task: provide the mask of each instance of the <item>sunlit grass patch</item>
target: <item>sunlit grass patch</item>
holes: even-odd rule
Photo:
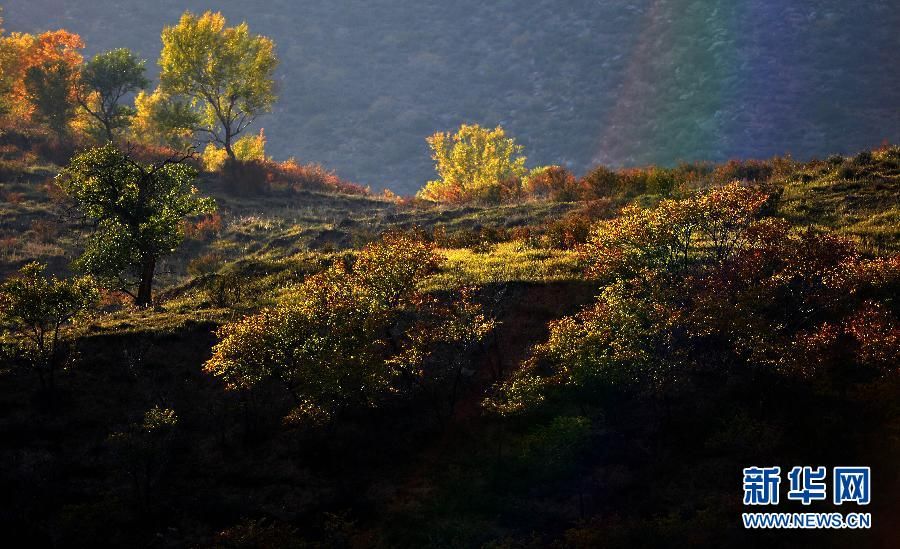
[[[876,150],[870,153],[865,151],[854,157],[835,156],[824,162],[813,163],[798,171],[783,187],[777,213],[797,225],[833,230],[856,241],[864,251],[877,254],[896,252],[900,247],[900,209],[897,205],[897,197],[900,192],[900,150],[893,147]]]
[[[440,272],[429,279],[426,285],[428,290],[448,289],[466,285],[478,285],[512,281],[545,282],[580,279],[582,272],[576,253],[566,250],[530,248],[521,242],[516,241],[494,245],[483,254],[467,248],[439,250],[446,260]]]

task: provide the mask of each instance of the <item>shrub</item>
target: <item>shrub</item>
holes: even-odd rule
[[[44,276],[45,266],[38,263],[30,263],[0,286],[0,317],[4,330],[8,334],[13,364],[36,373],[43,388],[53,389],[56,372],[68,362],[68,341],[64,332],[65,327],[96,303],[99,294],[90,278],[62,279]]]
[[[227,152],[222,148],[218,147],[212,143],[208,143],[205,148],[202,154],[202,161],[204,170],[208,172],[219,172],[225,164],[228,157]]]
[[[14,236],[9,236],[5,237],[0,237],[0,253],[6,256],[10,256],[12,254],[18,249],[20,244],[18,239]]]
[[[189,275],[196,277],[212,274],[218,271],[224,262],[223,254],[216,252],[209,252],[188,262],[187,270]]]
[[[900,323],[891,301],[900,283],[900,256],[866,260],[846,239],[809,230],[794,232],[783,220],[758,217],[768,197],[760,191],[734,184],[681,201],[664,201],[649,210],[629,205],[618,218],[598,223],[584,252],[595,273],[602,273],[609,281],[595,303],[577,314],[552,322],[547,342],[537,346],[523,367],[502,383],[484,405],[503,415],[520,413],[538,406],[552,394],[563,393],[574,399],[595,399],[598,388],[614,386],[656,390],[684,379],[697,370],[725,375],[758,370],[781,376],[866,381],[879,376],[895,376],[900,370],[893,355],[900,338]]]
[[[439,132],[429,137],[427,141],[433,152],[432,156],[439,179],[428,183],[418,194],[420,198],[437,202],[463,202],[473,200],[496,202],[501,198],[500,182],[515,181],[525,175],[525,157],[521,156],[522,146],[517,144],[513,138],[509,138],[501,127],[490,130],[477,125],[463,124],[455,134]]]
[[[648,193],[667,197],[671,195],[676,188],[677,182],[674,170],[652,167],[647,171],[645,188]]]
[[[234,162],[227,159],[221,171],[227,190],[234,194],[256,194],[272,191],[290,191],[295,192],[310,191],[349,194],[354,195],[369,195],[368,189],[354,183],[343,180],[334,173],[317,164],[312,163],[304,165],[298,164],[293,158],[280,163],[267,160],[258,160]]]
[[[249,389],[266,380],[275,380],[290,394],[294,406],[287,419],[292,422],[315,425],[329,422],[348,408],[376,406],[389,395],[410,389],[421,376],[421,369],[438,341],[448,342],[472,331],[459,328],[458,309],[443,309],[417,292],[418,284],[437,267],[439,260],[431,244],[403,233],[391,233],[361,250],[351,270],[340,261],[319,274],[310,277],[273,307],[220,328],[212,357],[204,366],[205,371],[222,379],[229,389]],[[468,326],[473,322],[470,314],[463,319]]]
[[[266,139],[262,128],[258,135],[250,135],[244,136],[235,141],[233,145],[233,150],[235,154],[235,160],[242,162],[264,162],[268,160],[265,154],[265,149]],[[209,172],[216,172],[222,170],[229,158],[225,149],[217,146],[213,143],[209,143],[204,150],[202,157],[204,169]]]
[[[601,385],[624,385],[661,383],[664,365],[654,351],[667,343],[668,336],[662,310],[632,294],[624,284],[618,283],[605,288],[594,305],[573,316],[565,317],[549,324],[550,334],[547,341],[537,346],[527,361],[506,380],[499,384],[496,391],[484,404],[487,408],[503,415],[512,415],[528,411],[541,403],[548,392],[555,389],[566,388],[576,393],[591,394]]]
[[[194,222],[186,220],[182,223],[182,228],[185,238],[202,241],[209,241],[221,232],[223,224],[221,215],[217,212],[203,216],[198,220]]]
[[[48,243],[53,241],[59,233],[59,225],[53,221],[43,220],[33,220],[31,223],[31,229],[38,241],[44,243]]]
[[[302,165],[290,159],[277,165],[272,177],[275,183],[283,183],[293,190],[297,191],[304,190],[322,191],[356,195],[369,195],[368,189],[359,185],[342,179],[333,172],[326,169],[321,165],[313,163]]]
[[[23,203],[25,200],[25,194],[21,192],[8,191],[3,193],[3,198],[7,203],[17,205]]]
[[[586,195],[592,199],[615,196],[619,193],[620,189],[619,177],[617,173],[604,166],[597,166],[585,175],[581,181]]]
[[[775,162],[759,160],[730,160],[724,164],[716,166],[713,176],[714,182],[719,184],[723,184],[734,181],[738,181],[758,183],[763,183],[767,181],[776,173],[775,168]]]
[[[721,260],[742,243],[746,236],[745,231],[760,214],[769,196],[758,190],[736,184],[732,184],[691,198],[679,200],[664,200],[651,209],[631,204],[625,207],[617,217],[597,223],[592,229],[590,238],[583,251],[591,273],[598,276],[620,276],[632,274],[643,268],[677,269],[693,260],[711,255]]]
[[[261,293],[257,279],[249,276],[237,269],[224,269],[219,265],[219,271],[206,273],[202,282],[201,288],[209,300],[217,307],[230,307],[235,306],[245,301],[250,301],[258,298]],[[213,265],[207,265],[206,268],[213,268]]]
[[[124,430],[112,433],[108,439],[119,466],[130,479],[135,492],[135,497],[142,508],[146,508],[150,504],[154,492],[171,458],[171,451],[179,419],[174,410],[156,405],[145,412],[141,421],[132,423]]]
[[[640,168],[627,168],[619,171],[618,184],[618,193],[620,196],[633,197],[643,194],[647,192],[646,185],[646,171]]]
[[[560,166],[547,166],[532,170],[523,182],[525,196],[536,198],[546,198],[556,201],[573,201],[584,197],[575,176],[565,168]]]
[[[545,235],[549,246],[562,249],[570,249],[585,243],[589,237],[592,224],[592,220],[586,215],[576,211],[568,213],[564,216],[548,224],[545,230]]]

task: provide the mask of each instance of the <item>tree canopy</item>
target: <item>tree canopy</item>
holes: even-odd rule
[[[133,108],[120,104],[122,97],[147,87],[149,82],[144,75],[144,61],[140,60],[127,48],[118,48],[95,56],[82,67],[78,101],[88,114],[95,119],[102,129],[107,140],[112,141],[116,130],[127,126],[136,112]]]
[[[83,62],[80,50],[84,48],[84,43],[79,35],[63,30],[55,30],[36,35],[25,33],[13,33],[0,39],[0,91],[4,96],[2,101],[4,109],[19,117],[27,118],[38,112],[38,118],[48,117],[48,122],[59,123],[61,112],[64,119],[74,108],[77,68]],[[50,85],[50,89],[44,89],[43,85]]]
[[[86,218],[94,224],[95,230],[86,243],[85,253],[75,262],[79,269],[117,283],[118,288],[132,295],[138,305],[145,306],[151,303],[153,278],[157,260],[175,250],[184,238],[180,222],[187,216],[210,212],[215,208],[212,199],[200,197],[193,183],[197,174],[196,169],[184,162],[186,157],[171,158],[155,164],[142,164],[109,143],[102,147],[90,149],[75,156],[58,178],[59,185],[78,205]],[[137,283],[137,292],[130,290]]]
[[[207,12],[199,16],[186,12],[177,25],[166,27],[162,33],[163,46],[159,62],[161,67],[160,86],[164,94],[188,96],[199,115],[200,129],[208,134],[211,141],[222,146],[230,158],[235,159],[233,141],[260,115],[269,111],[275,99],[274,70],[277,64],[273,43],[269,38],[251,34],[246,23],[229,28],[221,13]]]
[[[525,412],[556,396],[595,403],[599,390],[614,387],[662,392],[696,372],[737,373],[760,370],[792,378],[857,376],[861,380],[898,371],[890,350],[896,348],[900,332],[885,296],[894,295],[900,278],[900,257],[866,259],[851,242],[834,234],[792,230],[785,220],[766,216],[767,192],[734,183],[680,200],[664,200],[652,207],[626,206],[617,218],[597,221],[581,251],[589,276],[606,283],[595,302],[578,313],[550,322],[548,340],[534,348],[530,357],[485,402],[488,408],[505,415]]]
[[[199,116],[192,110],[189,99],[178,96],[172,96],[163,92],[158,88],[151,93],[140,91],[135,97],[135,115],[131,122],[132,135],[139,142],[167,146],[177,150],[184,150],[190,145],[194,130],[199,123]]]
[[[484,128],[476,124],[470,125],[463,124],[456,133],[438,132],[427,138],[438,175],[440,179],[430,182],[419,192],[419,196],[428,200],[443,202],[490,198],[500,192],[500,184],[509,179],[518,179],[525,175],[525,156],[521,155],[523,148],[499,126],[492,130]]]
[[[75,118],[77,105],[74,92],[77,78],[77,72],[72,66],[61,60],[52,60],[28,68],[24,81],[28,99],[33,107],[32,118],[37,122],[42,123],[61,136],[67,133],[71,122]]]
[[[283,297],[276,306],[222,327],[218,333],[220,340],[204,370],[222,379],[230,389],[249,389],[266,380],[274,380],[283,385],[294,400],[289,419],[304,423],[325,423],[352,406],[375,406],[389,394],[403,392],[422,379],[429,355],[439,342],[468,342],[480,340],[494,325],[463,295],[447,308],[417,292],[418,284],[436,269],[441,259],[429,243],[402,233],[388,233],[382,239],[362,248],[351,270],[340,261],[323,272],[308,278],[294,291]]]

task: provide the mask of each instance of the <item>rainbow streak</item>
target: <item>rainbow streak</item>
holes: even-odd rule
[[[674,164],[680,161],[720,157],[729,148],[728,131],[735,123],[728,106],[735,103],[728,90],[736,89],[737,59],[735,28],[739,13],[733,2],[722,0],[652,0],[643,15],[642,29],[618,90],[616,103],[605,120],[594,161],[613,165]]]

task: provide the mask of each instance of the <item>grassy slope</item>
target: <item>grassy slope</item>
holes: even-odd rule
[[[570,203],[533,202],[515,205],[399,208],[396,204],[375,198],[321,194],[310,192],[278,196],[235,196],[223,191],[215,181],[203,179],[200,189],[216,198],[223,220],[221,233],[198,240],[188,239],[180,252],[162,261],[158,281],[163,296],[171,298],[157,311],[139,313],[140,323],[127,311],[102,319],[104,329],[173,328],[195,319],[227,319],[235,313],[209,304],[197,295],[187,267],[199,257],[214,255],[212,268],[245,274],[262,290],[256,293],[254,306],[267,303],[285,287],[334,260],[335,255],[364,244],[389,228],[445,228],[448,233],[477,231],[481,228],[535,226],[559,217],[577,206]],[[880,254],[900,250],[900,160],[881,151],[802,164],[791,174],[775,183],[782,191],[775,213],[798,225],[834,230],[857,241],[865,252]],[[14,183],[0,183],[0,196],[19,195],[15,202],[0,202],[0,276],[5,276],[26,262],[34,260],[48,262],[53,270],[65,273],[70,260],[77,255],[83,234],[75,224],[66,221],[63,208],[50,201],[43,185],[57,172],[55,166],[42,166],[21,174]],[[540,282],[576,280],[581,276],[574,252],[532,247],[518,241],[489,246],[441,250],[447,260],[441,272],[428,283],[429,290],[498,282]],[[640,202],[652,202],[655,197],[637,197]],[[46,225],[54,232],[48,239]]]
[[[810,165],[799,170],[784,187],[777,213],[795,224],[834,230],[855,240],[867,251],[874,254],[900,251],[900,158],[889,158],[883,150],[847,158],[833,157],[827,161]]]

